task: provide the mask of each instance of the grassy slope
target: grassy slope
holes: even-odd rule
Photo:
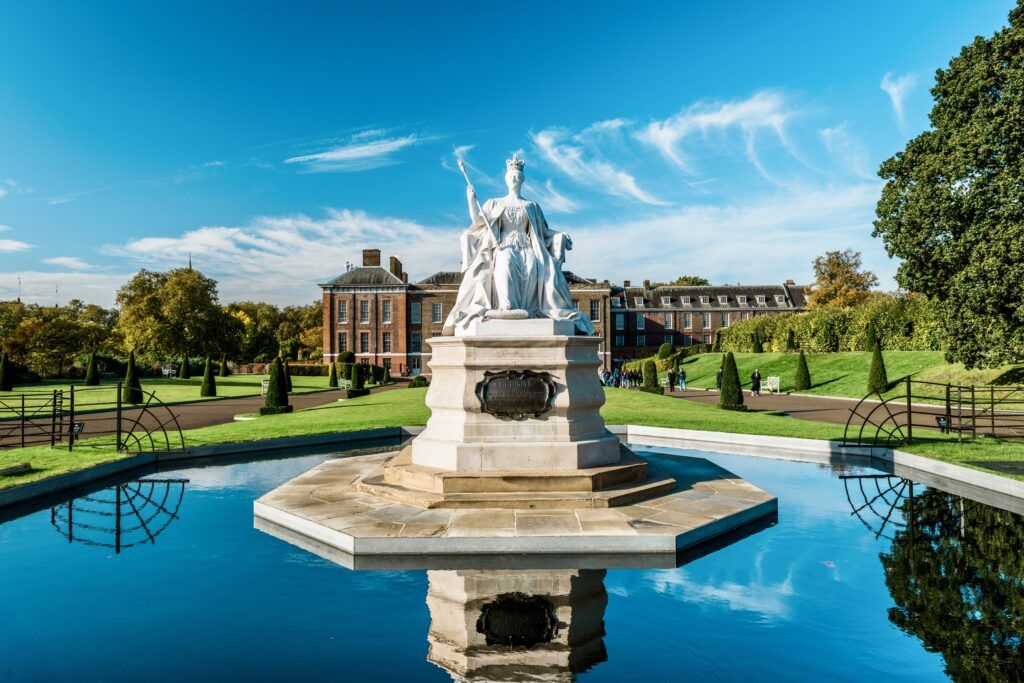
[[[193,446],[392,426],[424,424],[429,414],[423,402],[426,389],[400,389],[283,415],[264,417],[253,421],[237,422],[185,432],[186,443]],[[634,391],[612,389],[607,391],[607,402],[602,412],[608,424],[638,424],[714,431],[833,440],[842,439],[843,426],[784,417],[765,412],[741,413],[721,410],[714,406]],[[0,468],[29,461],[35,469],[27,475],[0,478],[0,489],[119,458],[111,451],[112,439],[96,439],[82,442],[73,454],[42,448],[0,451]],[[905,450],[953,463],[966,464],[979,460],[1024,460],[1024,444],[986,440],[957,444],[954,439],[932,432],[934,440],[916,442]]]
[[[947,364],[941,352],[921,351],[901,352],[884,352],[888,377],[893,379],[909,374],[923,381],[975,384],[1020,380],[1021,370],[1019,366],[1005,366],[997,369],[968,371],[961,364]],[[832,354],[816,354],[807,356],[813,388],[803,393],[841,397],[860,398],[865,396],[871,355],[867,352],[845,352]],[[761,354],[739,353],[736,358],[741,381],[745,387],[749,387],[751,373],[759,368],[763,377],[779,376],[783,392],[793,392],[793,383],[798,355],[794,354],[766,353]],[[722,354],[704,354],[687,360],[683,365],[687,375],[687,385],[697,388],[714,388],[715,374],[721,362]]]
[[[76,392],[76,406],[78,410],[95,410],[113,408],[116,404],[116,383],[106,382],[97,387],[84,387],[80,381],[53,380],[31,385],[16,386],[13,392],[0,394],[0,400],[6,403],[17,405],[19,394],[35,394],[63,390],[67,392],[73,384]],[[159,399],[166,403],[207,400],[199,396],[202,377],[198,376],[187,380],[172,378],[144,378],[141,383],[144,390],[154,392]],[[216,377],[218,398],[255,395],[260,393],[261,381],[267,377],[263,375],[232,375],[225,378]],[[328,378],[319,376],[292,376],[294,394],[327,389]],[[9,417],[6,411],[0,411],[0,417]]]

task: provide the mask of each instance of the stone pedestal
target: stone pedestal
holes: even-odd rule
[[[475,321],[466,336],[436,337],[429,340],[432,356],[429,366],[433,376],[425,400],[432,413],[424,432],[415,439],[412,448],[412,463],[423,467],[453,471],[561,471],[615,464],[620,458],[619,440],[608,432],[599,411],[605,400],[598,375],[600,338],[573,335],[573,322],[543,319]],[[546,380],[553,384],[551,400],[541,414],[490,414],[483,392],[489,389],[498,394],[499,410],[515,404],[514,391],[539,391]],[[493,378],[526,370],[532,379],[512,376],[500,384]],[[527,395],[521,401],[523,409],[537,408]]]

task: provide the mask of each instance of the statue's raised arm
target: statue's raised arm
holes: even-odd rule
[[[473,319],[520,319],[541,317],[574,321],[579,332],[593,335],[594,327],[588,317],[575,308],[561,265],[573,244],[568,235],[550,230],[539,205],[522,196],[525,161],[515,155],[506,162],[505,182],[509,191],[505,196],[489,200],[481,205],[460,159],[458,164],[467,183],[466,193],[471,225],[462,235],[463,277],[456,303],[445,325],[446,334],[464,332]]]

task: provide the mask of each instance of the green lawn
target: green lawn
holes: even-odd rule
[[[186,444],[192,446],[239,442],[281,437],[359,430],[380,427],[425,424],[429,413],[423,402],[426,389],[399,389],[282,415],[262,417],[256,420],[232,423],[185,432]],[[608,424],[633,424],[713,431],[834,440],[842,439],[844,426],[790,418],[767,412],[725,412],[715,406],[628,390],[609,389],[603,414]],[[33,471],[21,476],[0,478],[0,489],[87,467],[121,457],[112,452],[112,438],[81,441],[74,453],[41,447],[0,451],[0,468],[26,462],[33,466]],[[980,460],[1024,460],[1024,444],[980,439],[958,445],[953,437],[930,432],[928,440],[918,441],[903,450],[953,463],[969,465]]]
[[[840,397],[861,398],[866,395],[871,356],[869,352],[845,352],[839,353],[806,355],[813,386],[806,392],[794,392],[793,385],[798,355],[778,353],[735,353],[741,384],[749,388],[751,375],[755,369],[760,369],[762,377],[780,376],[781,391]],[[883,351],[888,378],[893,379],[910,374],[916,379],[930,382],[976,384],[1011,384],[1024,383],[1024,366],[1009,366],[988,370],[967,370],[960,364],[945,363],[942,352],[922,351]],[[722,354],[715,353],[695,356],[681,364],[687,375],[687,385],[696,388],[715,388],[715,374],[721,364]],[[915,393],[924,390],[919,386],[915,386]],[[936,397],[941,392],[936,387]]]
[[[70,388],[74,385],[76,396],[76,411],[111,409],[116,406],[116,382],[106,382],[97,387],[85,387],[80,381],[52,380],[37,384],[16,386],[13,391],[0,393],[0,403],[17,407],[20,403],[20,394],[26,394],[29,402],[40,402],[47,399],[44,395],[56,390],[65,390],[65,406]],[[172,378],[143,378],[142,383],[143,389],[154,393],[158,399],[166,403],[172,403],[208,400],[199,396],[202,377],[198,376],[187,380]],[[235,397],[260,394],[261,382],[266,375],[239,375],[216,379],[218,398]],[[292,376],[293,393],[304,393],[327,389],[328,378],[324,376]],[[0,408],[0,418],[10,417],[7,410]]]

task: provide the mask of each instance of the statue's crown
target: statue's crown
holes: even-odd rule
[[[512,158],[506,161],[506,167],[508,171],[514,169],[519,171],[523,170],[525,164],[525,160],[519,158],[518,154],[514,154]]]

